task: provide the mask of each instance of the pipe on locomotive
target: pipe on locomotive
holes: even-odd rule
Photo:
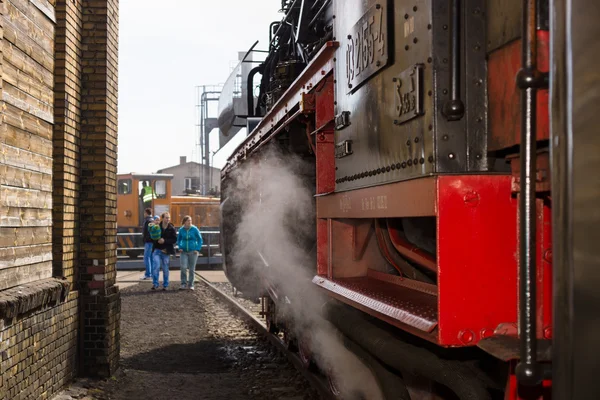
[[[521,91],[521,111],[520,186],[519,207],[519,271],[520,275],[519,290],[519,310],[520,360],[515,372],[518,379],[522,384],[534,386],[540,384],[544,377],[544,373],[537,359],[536,316],[536,228],[536,158],[537,142],[536,125],[537,89],[547,85],[547,80],[537,68],[537,0],[523,0],[522,43],[522,67],[516,78],[517,85]]]
[[[450,99],[443,105],[443,115],[450,121],[456,121],[461,119],[464,115],[465,111],[465,107],[460,95],[460,87],[461,83],[460,76],[461,71],[460,68],[461,63],[460,44],[461,19],[460,17],[462,9],[460,0],[453,0],[451,12],[451,39],[450,58],[451,62],[450,71]]]

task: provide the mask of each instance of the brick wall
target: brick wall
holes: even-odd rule
[[[119,354],[120,297],[116,285],[116,159],[117,131],[117,50],[118,2],[94,0],[0,0],[0,98],[3,122],[0,126],[0,356],[0,399],[48,399],[78,374],[90,376],[109,376],[116,370]]]
[[[56,5],[57,21],[55,50],[55,118],[53,148],[54,174],[53,197],[54,204],[53,223],[53,276],[66,276],[73,285],[77,278],[76,262],[78,258],[79,234],[79,188],[81,110],[81,58],[82,6],[79,0],[59,0]]]
[[[23,285],[15,289],[0,292],[0,352],[2,359],[0,366],[0,400],[28,399],[48,399],[76,376],[77,354],[78,301],[77,293],[68,293],[68,283],[51,279]]]
[[[116,205],[117,140],[118,8],[118,0],[99,1],[95,0],[82,0],[83,9],[82,54],[82,96],[80,224],[80,265],[79,280],[85,312],[83,349],[85,356],[82,368],[85,374],[108,376],[116,369],[119,356],[120,297],[116,281],[116,250],[117,246]]]

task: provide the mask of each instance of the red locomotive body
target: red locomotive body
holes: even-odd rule
[[[269,147],[276,147],[284,160],[295,155],[312,166],[298,172],[311,194],[313,223],[297,246],[310,257],[309,278],[333,306],[327,318],[347,340],[346,346],[373,372],[385,398],[550,399],[551,340],[553,335],[552,258],[552,206],[549,146],[550,131],[548,90],[549,50],[548,3],[543,1],[439,1],[434,0],[282,1],[286,17],[272,28],[271,56],[256,70],[263,75],[258,103],[248,102],[248,116],[260,118],[256,127],[232,155],[222,173],[225,269],[231,282],[250,297],[263,297],[270,326],[298,346],[307,364],[319,338],[301,326],[288,303],[308,301],[288,288],[277,275],[294,273],[276,268],[282,262],[262,242],[252,256],[239,251],[246,213],[292,201],[297,192],[281,193],[276,203],[267,182],[286,165],[269,166]],[[260,219],[283,216],[270,208]],[[380,371],[393,371],[393,378]]]

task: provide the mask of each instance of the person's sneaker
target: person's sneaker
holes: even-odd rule
[[[190,286],[189,289],[189,290],[194,291],[195,290],[194,286]]]
[[[167,291],[167,287],[164,287],[164,285],[162,290],[164,291]]]
[[[153,285],[151,289],[151,290],[155,291],[158,287]]]
[[[181,284],[179,290],[185,290],[187,288],[185,284]]]

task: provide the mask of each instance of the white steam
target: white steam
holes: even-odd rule
[[[315,257],[316,247],[315,216],[315,202],[312,194],[314,186],[314,162],[305,162],[292,154],[284,154],[270,147],[258,160],[246,162],[233,176],[233,184],[229,184],[227,196],[237,204],[243,204],[241,217],[237,224],[232,256],[233,264],[251,265],[255,276],[264,276],[291,301],[285,312],[293,318],[292,328],[297,338],[303,337],[308,341],[314,360],[323,371],[331,371],[343,394],[362,392],[364,399],[375,400],[383,398],[372,372],[351,352],[346,349],[336,329],[321,317],[321,308],[327,299],[311,281],[316,272]]]

